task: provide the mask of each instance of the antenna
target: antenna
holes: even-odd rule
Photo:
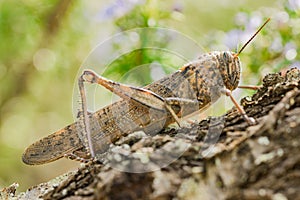
[[[253,39],[263,28],[270,20],[270,18],[268,18],[264,23],[253,35],[242,47],[238,52],[238,53],[235,54],[234,57],[238,57],[239,55],[244,49]]]

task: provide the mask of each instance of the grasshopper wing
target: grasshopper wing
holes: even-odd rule
[[[76,122],[70,125],[34,143],[27,148],[24,153],[22,157],[23,162],[27,164],[32,165],[42,164],[54,161],[66,155],[64,154],[72,153],[79,149],[84,148],[80,140],[76,131]]]

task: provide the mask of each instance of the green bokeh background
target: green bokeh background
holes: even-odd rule
[[[116,33],[138,27],[164,27],[174,29],[190,37],[203,47],[206,51],[219,50],[236,50],[263,22],[269,16],[272,20],[267,26],[244,51],[240,57],[243,64],[243,70],[242,79],[244,84],[259,84],[263,75],[275,71],[283,71],[292,66],[299,67],[300,19],[300,0],[268,0],[258,1],[244,0],[240,1],[228,0],[209,0],[188,1],[171,0],[165,1],[151,0],[116,0],[112,1],[48,0],[43,1],[33,0],[24,1],[14,0],[7,1],[3,0],[0,3],[0,188],[7,186],[15,182],[20,184],[18,191],[23,191],[31,186],[48,180],[79,166],[77,162],[62,159],[52,163],[40,166],[28,166],[22,163],[21,156],[25,148],[34,141],[55,131],[74,121],[72,113],[73,89],[81,63],[85,60],[91,50],[100,43]],[[155,61],[163,62],[162,58],[152,55],[146,51],[142,51],[137,54],[128,55],[113,63],[114,67],[104,73],[106,77],[117,80],[134,66]],[[100,101],[104,105],[110,102],[104,96]],[[136,55],[143,57],[136,64]],[[244,92],[238,95],[243,96],[248,93]]]

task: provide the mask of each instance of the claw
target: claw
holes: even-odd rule
[[[248,124],[249,126],[256,125],[258,123],[253,117],[249,117],[245,114],[244,113],[243,117]]]

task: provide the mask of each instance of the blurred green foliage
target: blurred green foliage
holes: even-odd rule
[[[244,43],[263,22],[266,18],[271,17],[271,21],[240,56],[243,66],[243,82],[247,84],[258,84],[263,75],[270,72],[283,70],[292,66],[299,67],[300,25],[300,0],[255,1],[235,1],[231,0],[221,1],[214,0],[210,1],[183,1],[171,0],[167,1],[149,0],[140,1],[128,0],[95,1],[49,0],[41,1],[33,0],[27,1],[7,0],[0,3],[0,117],[0,188],[15,182],[20,183],[20,190],[24,190],[30,186],[47,180],[77,167],[78,163],[72,161],[64,160],[41,166],[25,166],[21,161],[21,155],[26,146],[38,139],[47,135],[72,122],[72,93],[79,67],[87,57],[90,51],[99,43],[116,33],[134,28],[147,27],[165,27],[173,29],[187,35],[207,50],[235,50]],[[178,68],[175,61],[163,54],[145,49],[140,49],[135,51],[129,52],[116,59],[104,70],[103,75],[114,80],[118,80],[134,67],[151,63],[165,63],[172,68]],[[148,83],[152,81],[150,69],[146,67],[144,71],[139,72],[133,77],[139,85]],[[146,36],[140,40],[146,43],[153,39]],[[168,45],[168,40],[162,40],[160,46]],[[164,68],[164,73],[170,73],[170,69]],[[115,45],[116,50],[123,47]],[[98,101],[103,101],[107,98],[103,97]]]

